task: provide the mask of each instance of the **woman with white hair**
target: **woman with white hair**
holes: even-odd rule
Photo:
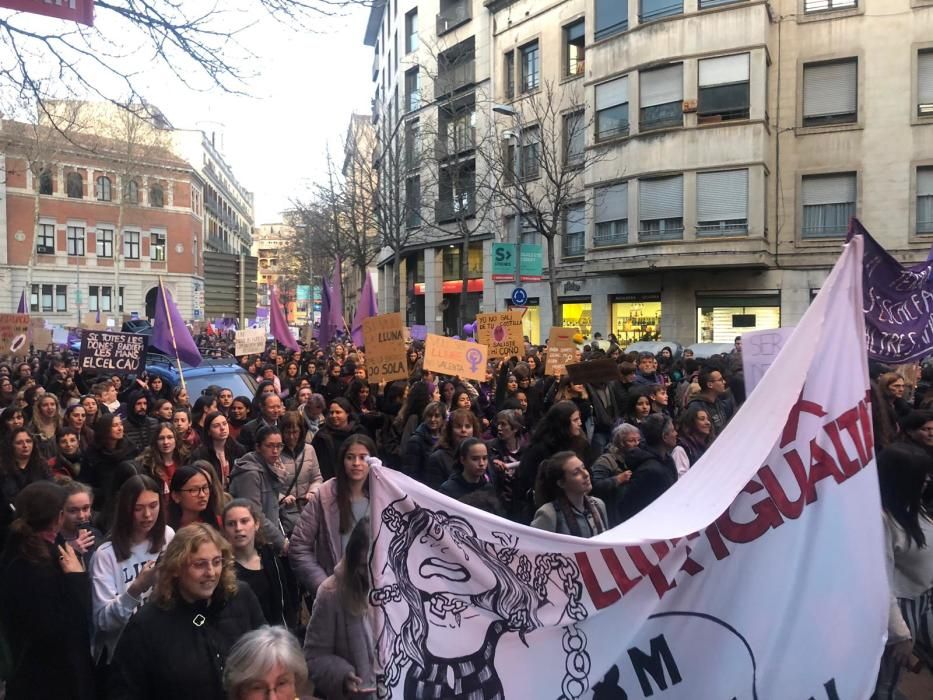
[[[251,700],[255,698],[274,698],[278,700],[293,700],[298,697],[310,697],[310,690],[306,689],[308,670],[301,648],[296,638],[284,627],[263,626],[242,636],[230,650],[224,672],[224,686],[229,700]]]
[[[613,430],[610,443],[606,451],[593,463],[592,470],[593,494],[601,499],[605,503],[609,520],[609,526],[613,527],[621,522],[618,512],[618,506],[624,496],[627,485],[632,475],[631,469],[626,465],[625,452],[638,447],[641,441],[641,433],[638,427],[628,423],[622,423]]]

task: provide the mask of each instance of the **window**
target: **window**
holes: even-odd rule
[[[564,28],[565,57],[564,76],[579,76],[584,74],[585,70],[585,21],[582,19],[569,25]]]
[[[933,116],[933,51],[922,51],[918,53],[918,106],[917,110],[918,116]]]
[[[125,231],[123,235],[123,255],[125,259],[132,260],[136,260],[140,259],[140,232],[136,231]]]
[[[856,194],[856,175],[852,173],[830,175],[804,176],[802,180],[801,197],[803,208],[802,237],[806,239],[843,236],[847,233],[850,219],[855,216]]]
[[[150,185],[149,192],[149,202],[150,206],[160,208],[164,207],[164,193],[163,186],[159,183],[154,183]]]
[[[916,232],[920,234],[928,234],[933,233],[933,167],[918,168],[916,183],[917,191]]]
[[[50,170],[46,169],[39,174],[39,195],[53,195],[53,178]]]
[[[835,10],[856,8],[858,4],[857,0],[804,0],[804,9],[805,13],[828,11]]]
[[[683,90],[682,63],[640,73],[640,130],[645,131],[661,128],[683,126]]]
[[[406,54],[411,53],[417,50],[419,42],[418,35],[418,13],[417,9],[413,9],[405,15],[405,50]]]
[[[638,197],[639,207],[639,241],[681,240],[683,236],[683,175],[678,176],[640,180]]]
[[[505,95],[507,99],[512,99],[515,95],[515,57],[513,51],[510,51],[505,54],[505,62],[504,69],[506,90],[505,88]]]
[[[699,9],[705,9],[734,3],[739,2],[745,0],[699,0]]]
[[[628,76],[597,85],[595,89],[596,119],[596,140],[600,141],[629,134]]]
[[[585,251],[585,204],[581,203],[568,206],[564,213],[564,228],[562,252],[563,257],[582,256]]]
[[[98,228],[96,235],[96,256],[100,258],[113,258],[114,232],[112,229],[104,229]]]
[[[166,259],[166,244],[167,234],[162,232],[152,232],[150,235],[150,260],[164,262]]]
[[[520,48],[521,64],[521,88],[523,93],[531,92],[539,87],[540,71],[540,57],[538,41],[534,41]]]
[[[683,13],[683,0],[640,0],[640,21],[644,23],[670,16],[678,15]]]
[[[438,55],[437,64],[437,75],[435,81],[435,92],[438,97],[447,93],[452,93],[475,83],[476,65],[475,37],[471,37]]]
[[[66,177],[66,193],[69,198],[83,198],[84,194],[83,187],[83,178],[79,172],[69,172]]]
[[[415,119],[406,123],[405,132],[404,155],[405,165],[409,170],[414,168],[420,163],[420,125],[419,120]]]
[[[697,173],[697,236],[739,235],[748,233],[748,169]]]
[[[737,119],[747,119],[749,115],[749,53],[699,60],[698,115],[701,123]]]
[[[611,186],[598,188],[594,191],[595,209],[594,221],[596,226],[593,243],[595,247],[623,244],[628,243],[628,183],[620,183]]]
[[[36,252],[39,254],[55,254],[55,224],[40,223],[38,227],[36,243]]]
[[[56,311],[67,311],[67,285],[55,285],[55,305]]]
[[[540,131],[538,126],[526,127],[522,132],[522,139],[520,171],[520,175],[522,179],[527,180],[536,179],[540,173]]]
[[[583,163],[585,155],[585,135],[584,112],[580,111],[565,115],[563,120],[564,134],[564,143],[565,155],[564,164],[568,166],[579,165]]]
[[[112,190],[110,177],[105,176],[99,176],[96,180],[95,196],[98,201],[112,201]]]
[[[30,310],[33,312],[51,312],[55,311],[62,312],[67,311],[67,285],[37,284],[33,284],[31,288],[30,303]]]
[[[127,203],[134,204],[139,204],[139,187],[137,182],[131,179],[126,183],[124,193],[124,199]]]
[[[94,312],[99,311],[108,312],[112,311],[112,301],[113,287],[92,285],[88,289],[88,310]],[[124,309],[123,299],[125,287],[120,287],[119,292],[119,310],[121,313]]]
[[[624,0],[595,0],[595,31],[594,38],[598,41],[628,29],[628,2]]]
[[[420,76],[418,67],[414,67],[405,72],[405,106],[407,113],[416,110],[420,107]]]
[[[421,225],[421,192],[420,177],[416,176],[406,179],[406,226],[409,228],[416,228]]]
[[[76,226],[67,226],[67,254],[70,256],[85,256],[85,231],[84,227]]]
[[[804,65],[803,126],[817,126],[841,123],[851,123],[857,121],[857,59],[847,59],[842,61]]]

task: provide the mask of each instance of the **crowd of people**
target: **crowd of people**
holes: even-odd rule
[[[664,346],[659,353],[627,353],[614,339],[597,337],[579,348],[577,360],[612,359],[618,374],[585,384],[545,374],[547,348],[526,344],[524,355],[491,362],[481,383],[437,374],[425,368],[421,343],[409,346],[407,380],[370,383],[363,349],[342,340],[286,354],[273,345],[261,356],[240,357],[241,366],[257,380],[254,396],[240,396],[214,385],[195,397],[155,376],[87,376],[66,352],[0,365],[0,665],[8,698],[376,698],[375,646],[368,620],[369,474],[373,464],[396,469],[449,497],[523,525],[588,538],[627,520],[657,499],[701,458],[745,400],[739,338],[733,352],[701,360]],[[876,445],[893,590],[890,638],[879,678],[878,698],[891,697],[901,669],[928,651],[933,620],[933,556],[924,544],[933,531],[924,490],[933,468],[933,368],[925,369],[912,394],[902,374],[874,367]],[[231,350],[224,337],[200,338],[209,355]]]

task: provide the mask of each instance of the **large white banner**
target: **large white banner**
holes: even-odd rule
[[[886,632],[888,604],[880,508],[874,462],[861,303],[861,239],[850,242],[818,296],[746,405],[698,464],[658,501],[619,527],[589,541],[519,526],[467,507],[389,469],[374,469],[371,481],[374,545],[371,562],[375,627],[385,697],[424,700],[660,699],[665,700],[845,700],[870,697]]]

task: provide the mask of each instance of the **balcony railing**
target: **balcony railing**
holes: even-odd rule
[[[682,240],[684,231],[683,222],[682,218],[672,218],[668,219],[642,220],[639,232],[639,242],[655,242],[675,240]]]
[[[460,60],[453,64],[439,71],[435,84],[435,89],[436,95],[442,95],[452,93],[475,82],[475,61],[471,59],[469,60]]]
[[[476,144],[476,129],[471,127],[467,130],[459,130],[445,138],[442,136],[435,141],[435,159],[445,159],[450,158],[474,149]]]
[[[449,199],[444,199],[435,201],[435,219],[436,223],[440,224],[473,217],[476,211],[475,192],[471,191],[466,191],[456,195]]]
[[[461,0],[445,8],[443,7],[436,17],[436,32],[439,36],[450,31],[472,19],[472,3],[467,0]]]
[[[744,235],[748,235],[748,224],[747,220],[727,220],[716,222],[699,222],[696,227],[697,237],[707,238],[716,237],[723,237]]]
[[[627,221],[614,221],[614,222],[597,223],[593,241],[594,247],[604,247],[618,245],[623,245],[628,243]]]
[[[583,256],[585,252],[585,236],[583,232],[578,232],[574,233],[568,233],[564,234],[562,244],[562,258]]]

